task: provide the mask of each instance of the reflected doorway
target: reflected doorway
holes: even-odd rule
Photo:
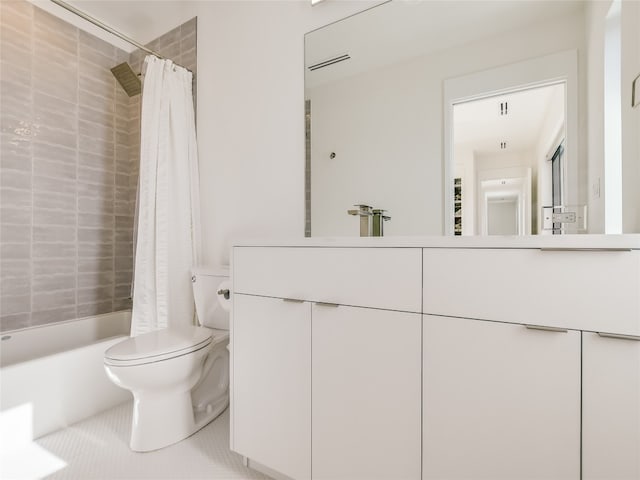
[[[518,198],[513,197],[504,197],[488,199],[487,204],[487,235],[519,235],[518,220]]]
[[[541,212],[543,206],[562,205],[563,182],[565,177],[563,161],[566,120],[566,82],[559,82],[531,88],[526,87],[499,94],[490,92],[474,99],[453,105],[452,126],[453,160],[453,177],[462,187],[457,189],[454,215],[456,219],[456,227],[464,235],[510,235],[551,234],[556,229],[544,230]]]
[[[531,168],[512,168],[493,170],[482,173],[478,181],[478,222],[481,235],[531,235]]]

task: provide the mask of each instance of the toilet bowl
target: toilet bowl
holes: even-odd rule
[[[141,452],[156,450],[183,440],[209,423],[225,410],[229,403],[229,308],[230,300],[217,292],[228,282],[228,270],[222,268],[214,269],[193,269],[193,293],[200,326],[190,326],[158,330],[127,339],[112,346],[105,353],[104,364],[108,377],[117,385],[132,392],[134,398],[130,446],[132,450]]]

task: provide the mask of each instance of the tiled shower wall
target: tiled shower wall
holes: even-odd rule
[[[112,76],[110,68],[124,61],[133,61],[139,53],[129,54],[68,24],[22,0],[1,0],[0,5],[0,80],[1,159],[0,171],[0,330],[5,331],[129,308],[133,257],[133,222],[139,158],[139,97],[129,98]],[[195,19],[185,25],[185,35],[195,27]],[[192,49],[195,56],[195,32]]]
[[[197,57],[197,18],[194,18],[166,33],[146,45],[150,49],[163,56],[171,59],[176,63],[188,69],[193,72],[194,84],[194,104],[195,104]],[[142,70],[142,64],[146,54],[140,50],[136,50],[131,55],[129,61],[134,71],[139,72]]]

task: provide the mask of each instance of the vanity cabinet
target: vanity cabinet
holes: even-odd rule
[[[304,302],[292,302],[281,299],[235,294],[233,306],[234,310],[232,354],[233,369],[232,426],[232,447],[236,452],[292,478],[304,480],[311,478],[311,304]]]
[[[631,337],[623,338],[590,332],[583,332],[582,417],[583,480],[619,480],[640,479],[640,337]]]
[[[421,460],[421,314],[332,305],[314,304],[312,310],[312,478],[326,480],[363,480],[376,479],[419,480]]]
[[[486,479],[625,480],[640,478],[640,249],[582,251],[535,248],[485,248],[482,239],[479,247],[452,248],[442,243],[428,248],[305,246],[270,247],[254,246],[235,247],[232,260],[233,308],[231,331],[232,357],[232,449],[267,468],[273,477],[321,480],[395,479],[452,480]]]
[[[234,249],[233,261],[232,384],[232,449],[258,463],[294,479],[351,480],[380,478],[420,480],[421,436],[421,248],[306,248],[240,247]]]
[[[424,385],[423,398],[423,480],[443,479],[462,480],[485,478],[495,480],[513,480],[527,478],[563,480],[580,480],[580,331],[548,331],[527,328],[523,325],[424,315],[423,358]]]

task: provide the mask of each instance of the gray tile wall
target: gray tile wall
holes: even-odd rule
[[[193,74],[193,78],[194,106],[195,104],[197,64],[197,17],[194,18],[177,27],[149,43],[146,46],[157,53],[190,70]],[[142,66],[144,59],[147,54],[140,50],[136,50],[131,54],[130,61],[132,68],[137,72],[142,70]]]
[[[127,53],[70,25],[24,1],[11,0],[0,3],[0,25],[3,41],[0,48],[1,76],[0,107],[2,152],[0,170],[2,194],[0,208],[0,329],[4,331],[114,311],[129,306],[130,265],[118,265],[116,259],[119,252],[116,240],[116,189],[118,175],[130,175],[130,162],[117,163],[118,154],[124,149],[128,153],[129,119],[122,129],[116,114],[115,102],[130,102],[120,90],[108,69],[129,57]],[[132,210],[125,214],[131,219]]]
[[[0,9],[0,332],[129,308],[133,258],[133,226],[138,175],[140,135],[140,96],[129,98],[112,76],[109,68],[128,60],[138,72],[144,56],[139,52],[129,54],[43,11],[23,0],[1,0]],[[152,48],[196,72],[196,18],[152,41]]]

